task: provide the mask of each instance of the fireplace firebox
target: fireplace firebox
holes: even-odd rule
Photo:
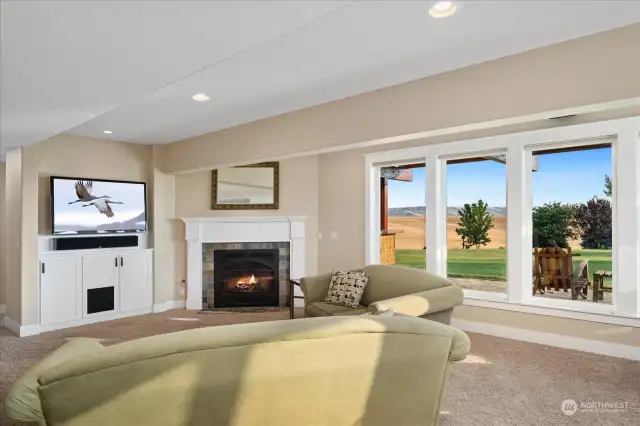
[[[217,250],[213,252],[214,306],[218,308],[241,307],[256,307],[279,306],[279,249],[235,249],[233,250]]]

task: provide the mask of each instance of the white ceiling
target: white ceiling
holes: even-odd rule
[[[427,11],[434,1],[156,1],[87,1],[2,1],[0,141],[3,153],[7,147],[34,143],[61,132],[142,143],[165,143],[338,99],[352,95],[640,21],[640,1],[458,1],[458,13],[446,19],[431,19]],[[201,92],[208,94],[212,100],[202,103],[191,101],[191,95]]]

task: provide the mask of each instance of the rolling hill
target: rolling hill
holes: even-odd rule
[[[401,207],[389,208],[389,217],[407,217],[426,216],[426,206],[415,206],[413,207]],[[498,216],[506,216],[506,207],[489,207],[488,210],[491,215]],[[458,216],[458,211],[463,207],[457,207],[453,206],[451,207],[447,207],[447,214],[449,217]]]

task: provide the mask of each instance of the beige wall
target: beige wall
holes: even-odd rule
[[[182,217],[295,215],[307,217],[307,244],[306,249],[307,273],[317,273],[318,156],[313,156],[280,162],[280,209],[276,211],[210,211],[211,195],[211,172],[187,174],[175,176],[163,173],[153,164],[159,148],[66,135],[62,135],[32,146],[12,151],[7,157],[7,202],[16,207],[7,210],[9,223],[13,233],[7,235],[6,241],[20,241],[21,251],[6,251],[8,259],[14,267],[6,271],[7,280],[15,284],[9,292],[8,317],[24,326],[38,323],[37,285],[38,235],[51,233],[49,176],[53,175],[143,181],[148,183],[150,244],[154,249],[154,304],[184,299],[180,290],[186,277],[185,267],[186,255]],[[97,159],[82,162],[77,159]]]
[[[364,218],[365,188],[364,175],[364,158],[360,149],[319,156],[319,184],[318,217],[319,229],[323,238],[319,240],[318,251],[318,269],[320,273],[328,272],[334,269],[350,269],[364,266],[364,237],[365,231]],[[334,232],[338,234],[336,239],[331,238]]]
[[[215,211],[211,210],[211,171],[175,175],[175,192],[176,218],[193,217],[238,216],[307,216],[306,237],[307,242],[306,249],[307,274],[315,274],[317,270],[318,248],[318,181],[318,171],[319,165],[317,156],[308,156],[280,162],[280,181],[279,210],[257,210]],[[180,229],[182,234],[177,253],[176,262],[177,276],[186,277],[186,249],[184,241],[184,225]]]
[[[6,265],[5,261],[6,251],[5,244],[8,239],[8,235],[6,234],[5,217],[5,169],[6,167],[4,163],[0,163],[0,306],[5,305],[5,271]]]
[[[154,164],[151,173],[152,191],[149,191],[150,197],[149,207],[152,211],[150,224],[152,240],[152,245],[154,249],[154,304],[184,299],[184,295],[180,294],[181,282],[185,277],[179,274],[176,266],[184,264],[185,253],[177,251],[184,241],[183,224],[176,218],[175,209],[175,177],[163,173],[155,167],[155,158],[157,154],[157,147],[153,147]]]
[[[319,229],[323,236],[319,243],[318,267],[321,273],[337,268],[352,268],[361,266],[365,260],[365,249],[364,245],[365,233],[365,154],[405,148],[499,135],[613,119],[636,116],[640,116],[640,106],[636,106],[599,113],[592,113],[561,120],[546,120],[497,128],[436,137],[384,146],[342,151],[328,154],[319,155],[319,209],[318,213]],[[329,239],[332,232],[337,233],[338,239]]]
[[[640,23],[629,26],[515,55],[306,109],[169,144],[162,148],[161,169],[168,173],[210,169],[226,165],[247,163],[331,148],[420,132],[432,131],[551,111],[612,101],[640,96],[640,59],[631,53],[637,51],[640,34]]]
[[[524,334],[528,331],[550,333],[570,337],[640,347],[640,328],[607,324],[548,316],[471,306],[460,306],[454,312],[454,320],[461,320],[522,329]]]
[[[102,140],[64,134],[24,148],[24,168],[25,184],[36,184],[38,197],[37,208],[32,211],[38,213],[38,234],[51,234],[50,211],[50,184],[49,177],[53,175],[73,177],[102,179],[125,180],[150,182],[151,152],[152,147],[148,146]],[[37,182],[32,181],[37,177]]]
[[[327,272],[337,268],[359,268],[365,263],[365,171],[364,154],[383,151],[379,147],[338,152],[319,156],[319,208],[318,213],[319,229],[324,238],[319,241],[318,262],[320,272]],[[640,346],[640,329],[580,321],[554,317],[467,306],[455,310],[454,317],[458,319],[521,328],[535,331],[560,334],[594,340]],[[586,114],[568,119],[543,121],[500,128],[431,138],[415,142],[398,144],[384,148],[392,149],[478,138],[488,136],[592,122],[640,115],[640,107],[631,107],[603,113]],[[337,232],[338,239],[327,238],[332,232]]]
[[[150,182],[151,148],[147,146],[93,139],[64,134],[22,149],[22,210],[21,237],[22,245],[21,278],[21,308],[19,318],[9,315],[13,319],[23,325],[38,324],[38,309],[37,292],[38,278],[36,265],[38,261],[37,238],[39,234],[47,234],[51,232],[49,220],[49,176],[53,175],[126,180]],[[12,163],[8,158],[7,167]]]
[[[22,213],[23,209],[22,202],[22,150],[12,150],[6,154],[5,183],[5,208],[6,238],[2,248],[5,253],[5,280],[6,316],[16,321],[19,321],[21,313],[22,252],[21,238],[22,234]]]

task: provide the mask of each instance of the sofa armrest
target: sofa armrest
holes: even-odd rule
[[[467,355],[470,351],[470,340],[468,336],[462,331],[454,327],[449,326],[453,331],[452,345],[450,350],[449,357],[449,362],[457,362],[465,359]]]
[[[325,274],[302,278],[300,282],[300,286],[303,293],[305,306],[314,302],[322,302],[326,298],[328,291],[332,273],[327,273]]]
[[[42,410],[38,389],[40,385],[38,381],[41,374],[72,358],[101,350],[104,348],[97,340],[85,338],[77,338],[71,340],[56,350],[30,369],[18,380],[10,387],[4,400],[5,412],[12,419],[25,422],[36,422],[44,425],[44,416]]]
[[[391,308],[398,313],[413,316],[420,316],[437,312],[453,308],[462,304],[464,293],[457,285],[452,285],[388,299],[371,303],[368,307],[368,311],[372,312],[383,311]]]

